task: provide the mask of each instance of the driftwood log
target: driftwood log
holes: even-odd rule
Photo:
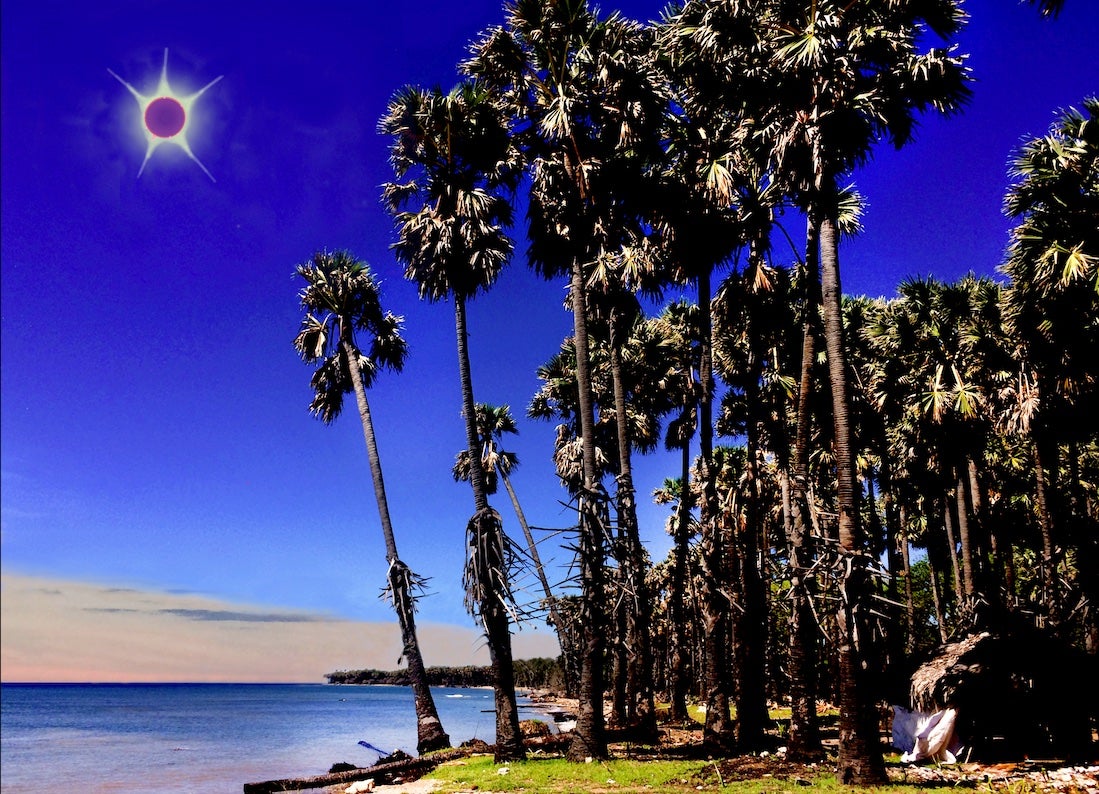
[[[389,785],[399,776],[405,782],[422,777],[440,764],[484,752],[491,752],[493,746],[482,743],[439,752],[424,756],[377,764],[373,766],[309,777],[284,779],[247,783],[243,787],[244,794],[257,794],[314,789],[372,779],[379,785]],[[527,748],[560,749],[568,742],[569,736],[555,735],[528,738],[523,742]]]
[[[347,784],[373,778],[379,785],[390,784],[397,776],[405,780],[417,779],[444,762],[469,756],[481,749],[476,747],[465,747],[440,752],[425,756],[408,758],[367,767],[303,778],[292,778],[249,783],[245,783],[243,787],[244,794],[268,794],[272,792],[279,792],[321,788],[334,785]]]

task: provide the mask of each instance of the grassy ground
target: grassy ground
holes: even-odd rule
[[[531,794],[685,794],[695,791],[719,791],[723,794],[792,794],[812,787],[814,794],[850,794],[854,789],[839,784],[835,776],[835,708],[825,707],[818,712],[828,740],[829,759],[819,764],[799,764],[786,760],[783,751],[708,760],[700,744],[705,710],[693,707],[688,725],[676,726],[662,724],[660,744],[653,746],[611,744],[611,760],[576,764],[564,760],[552,743],[533,750],[528,760],[497,766],[490,755],[480,754],[444,763],[408,788],[398,786],[393,791],[444,794],[505,794],[516,792]],[[928,788],[964,788],[999,794],[1099,794],[1099,766],[1071,767],[1050,762],[1023,762],[1007,764],[903,765],[896,754],[885,755],[891,784],[863,790],[877,794],[916,794]],[[790,717],[788,709],[774,709],[776,750],[782,744]]]
[[[424,779],[433,781],[435,794],[479,794],[517,792],[532,794],[684,794],[694,791],[720,791],[724,794],[794,794],[812,788],[814,794],[848,794],[855,790],[838,783],[829,765],[825,764],[816,769],[775,764],[773,760],[748,756],[719,762],[648,759],[620,759],[576,765],[559,758],[535,758],[498,767],[489,756],[475,756],[470,759],[443,764]],[[916,794],[928,788],[961,788],[1006,794],[1036,794],[1041,791],[1086,794],[1096,791],[1095,774],[1055,781],[1046,776],[996,780],[984,775],[965,775],[938,779],[919,778],[861,790],[875,794]],[[905,778],[905,773],[895,761],[891,766],[891,779]]]
[[[476,791],[487,792],[526,792],[530,794],[564,794],[568,792],[650,792],[654,794],[681,794],[702,766],[702,762],[621,760],[576,764],[557,758],[538,758],[498,767],[487,755],[441,766],[427,777],[443,783],[437,791],[443,793]]]

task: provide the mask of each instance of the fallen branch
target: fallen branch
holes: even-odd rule
[[[379,785],[392,783],[394,778],[414,775],[413,779],[419,778],[440,764],[455,759],[467,757],[484,748],[468,747],[443,751],[425,756],[409,758],[378,764],[368,767],[304,778],[294,778],[248,783],[243,784],[243,794],[269,794],[273,792],[293,791],[320,788],[365,780],[373,778]]]

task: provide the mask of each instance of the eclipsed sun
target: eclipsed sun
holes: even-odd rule
[[[109,73],[125,87],[137,101],[140,111],[142,128],[147,144],[145,155],[138,173],[139,178],[154,152],[161,144],[170,143],[179,146],[187,155],[213,181],[217,181],[193,152],[187,138],[187,133],[193,122],[192,109],[196,101],[210,88],[221,80],[222,76],[217,77],[195,93],[185,96],[177,95],[171,88],[167,76],[168,52],[165,48],[163,65],[157,86],[151,95],[142,94],[129,83],[108,68]]]

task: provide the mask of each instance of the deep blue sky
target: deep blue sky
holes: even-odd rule
[[[404,83],[451,85],[468,40],[503,16],[498,2],[94,2],[4,1],[2,15],[2,545],[4,571],[175,591],[386,621],[391,613],[377,599],[385,567],[360,430],[352,414],[328,428],[307,414],[309,372],[290,347],[300,319],[292,268],[318,248],[349,248],[382,274],[384,304],[406,317],[411,356],[402,376],[384,375],[371,397],[401,556],[431,580],[437,594],[422,604],[423,619],[469,625],[459,596],[464,524],[473,507],[468,486],[451,482],[450,466],[463,441],[451,305],[421,304],[388,252],[392,228],[378,201],[378,186],[389,177],[385,146],[375,127],[389,96]],[[1099,10],[1093,0],[1069,0],[1060,20],[1047,21],[1012,0],[970,0],[971,25],[961,40],[977,79],[974,101],[959,118],[926,120],[915,144],[898,154],[882,149],[856,182],[869,201],[865,235],[843,245],[841,260],[847,292],[891,295],[900,278],[920,272],[951,280],[969,271],[994,274],[1010,227],[1000,210],[1011,150],[1023,137],[1044,132],[1057,111],[1099,90]],[[476,399],[510,404],[521,421],[515,483],[533,524],[552,527],[572,523],[550,463],[553,428],[522,419],[537,382],[534,369],[554,353],[572,324],[561,308],[563,285],[538,282],[519,256],[491,295],[470,305]],[[171,86],[182,95],[224,76],[195,106],[189,136],[193,150],[216,178],[213,183],[175,147],[160,147],[138,180],[144,149],[135,101],[107,70],[151,93],[167,47]],[[642,531],[655,557],[665,554],[664,508],[645,507]],[[640,500],[676,469],[674,462],[655,458],[639,465]],[[631,17],[653,18],[663,3],[638,0],[621,6]],[[505,499],[496,498],[509,529],[519,534]]]

